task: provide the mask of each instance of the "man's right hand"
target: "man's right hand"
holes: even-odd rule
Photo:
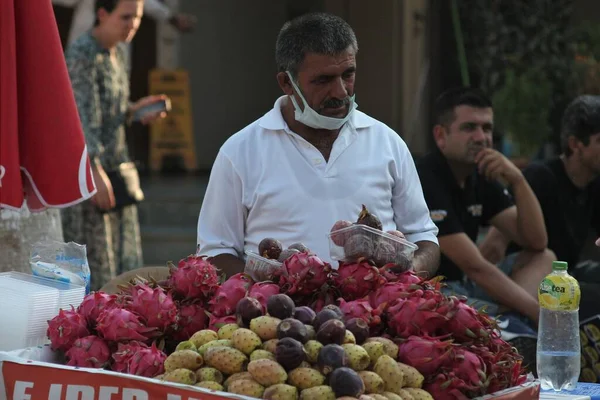
[[[116,203],[112,186],[108,177],[101,165],[93,164],[92,169],[92,174],[97,190],[96,194],[91,198],[91,202],[100,209],[105,210],[109,210],[115,207]]]

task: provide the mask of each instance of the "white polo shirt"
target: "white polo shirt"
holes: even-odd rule
[[[274,108],[259,119],[232,136],[223,144],[213,165],[198,224],[199,254],[213,256],[224,253],[244,257],[247,250],[256,251],[261,240],[268,237],[278,239],[286,247],[295,242],[302,242],[322,259],[337,266],[330,258],[327,234],[338,219],[356,220],[363,204],[381,220],[384,230],[397,229],[405,234],[409,242],[428,241],[437,243],[437,228],[430,218],[413,159],[405,143],[398,134],[384,124],[356,110],[335,141],[328,162],[312,144],[290,130],[280,111],[288,96],[282,96],[275,103]]]

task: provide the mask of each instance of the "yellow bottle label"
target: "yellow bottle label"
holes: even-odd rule
[[[580,296],[580,289],[577,281],[572,277],[568,275],[558,275],[550,274],[541,282],[538,293],[539,306],[547,309],[559,311],[574,311],[579,308]]]

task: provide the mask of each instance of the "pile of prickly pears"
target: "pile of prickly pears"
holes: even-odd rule
[[[246,298],[236,307],[236,322],[220,325],[216,331],[207,329],[195,333],[189,340],[180,342],[175,351],[164,362],[165,373],[154,377],[159,380],[174,382],[258,398],[288,400],[306,399],[311,400],[353,398],[364,400],[429,399],[433,398],[422,386],[425,378],[417,369],[399,361],[399,345],[384,337],[369,337],[369,326],[360,318],[345,318],[342,310],[334,305],[327,306],[317,313],[307,306],[296,307],[292,299],[283,293],[269,297],[264,310],[261,304],[253,298]]]

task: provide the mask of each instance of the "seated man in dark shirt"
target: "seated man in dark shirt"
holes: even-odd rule
[[[559,260],[568,262],[573,268],[580,260],[580,254],[589,236],[590,228],[600,234],[600,96],[586,96],[577,97],[565,110],[562,123],[562,153],[559,157],[543,162],[532,163],[524,169],[523,173],[538,199],[543,212],[548,235],[548,246],[556,255]],[[483,253],[491,260],[503,255],[510,241],[496,229],[490,229],[482,247]]]
[[[524,169],[523,173],[538,199],[543,212],[548,236],[548,248],[554,252],[559,260],[567,262],[572,269],[581,261],[581,253],[589,237],[590,229],[600,235],[600,96],[583,95],[577,98],[565,109],[562,122],[562,153],[559,157],[543,162],[533,163]],[[491,228],[481,246],[482,253],[489,261],[494,262],[505,255],[509,239],[496,229]],[[582,288],[582,301],[581,310],[589,308],[592,315],[598,312],[596,304],[584,305],[588,300],[595,303],[600,293],[600,287]],[[600,276],[593,276],[578,274],[578,269],[571,272],[581,281],[600,283]],[[519,249],[513,244],[508,249],[509,253]],[[586,291],[592,293],[592,298],[585,295]]]
[[[437,149],[419,161],[417,165],[425,197],[433,220],[439,228],[438,236],[442,258],[438,273],[446,277],[448,283],[454,292],[494,303],[501,306],[500,312],[513,310],[525,316],[534,322],[538,321],[539,308],[537,298],[538,287],[544,276],[550,273],[554,254],[546,249],[547,239],[542,212],[536,197],[519,169],[499,152],[491,148],[493,124],[493,113],[491,101],[478,89],[461,88],[445,92],[436,100],[436,123],[433,132]],[[497,266],[485,259],[476,243],[481,225],[491,225],[523,247],[523,251]],[[511,189],[514,196],[509,195],[507,188]]]

